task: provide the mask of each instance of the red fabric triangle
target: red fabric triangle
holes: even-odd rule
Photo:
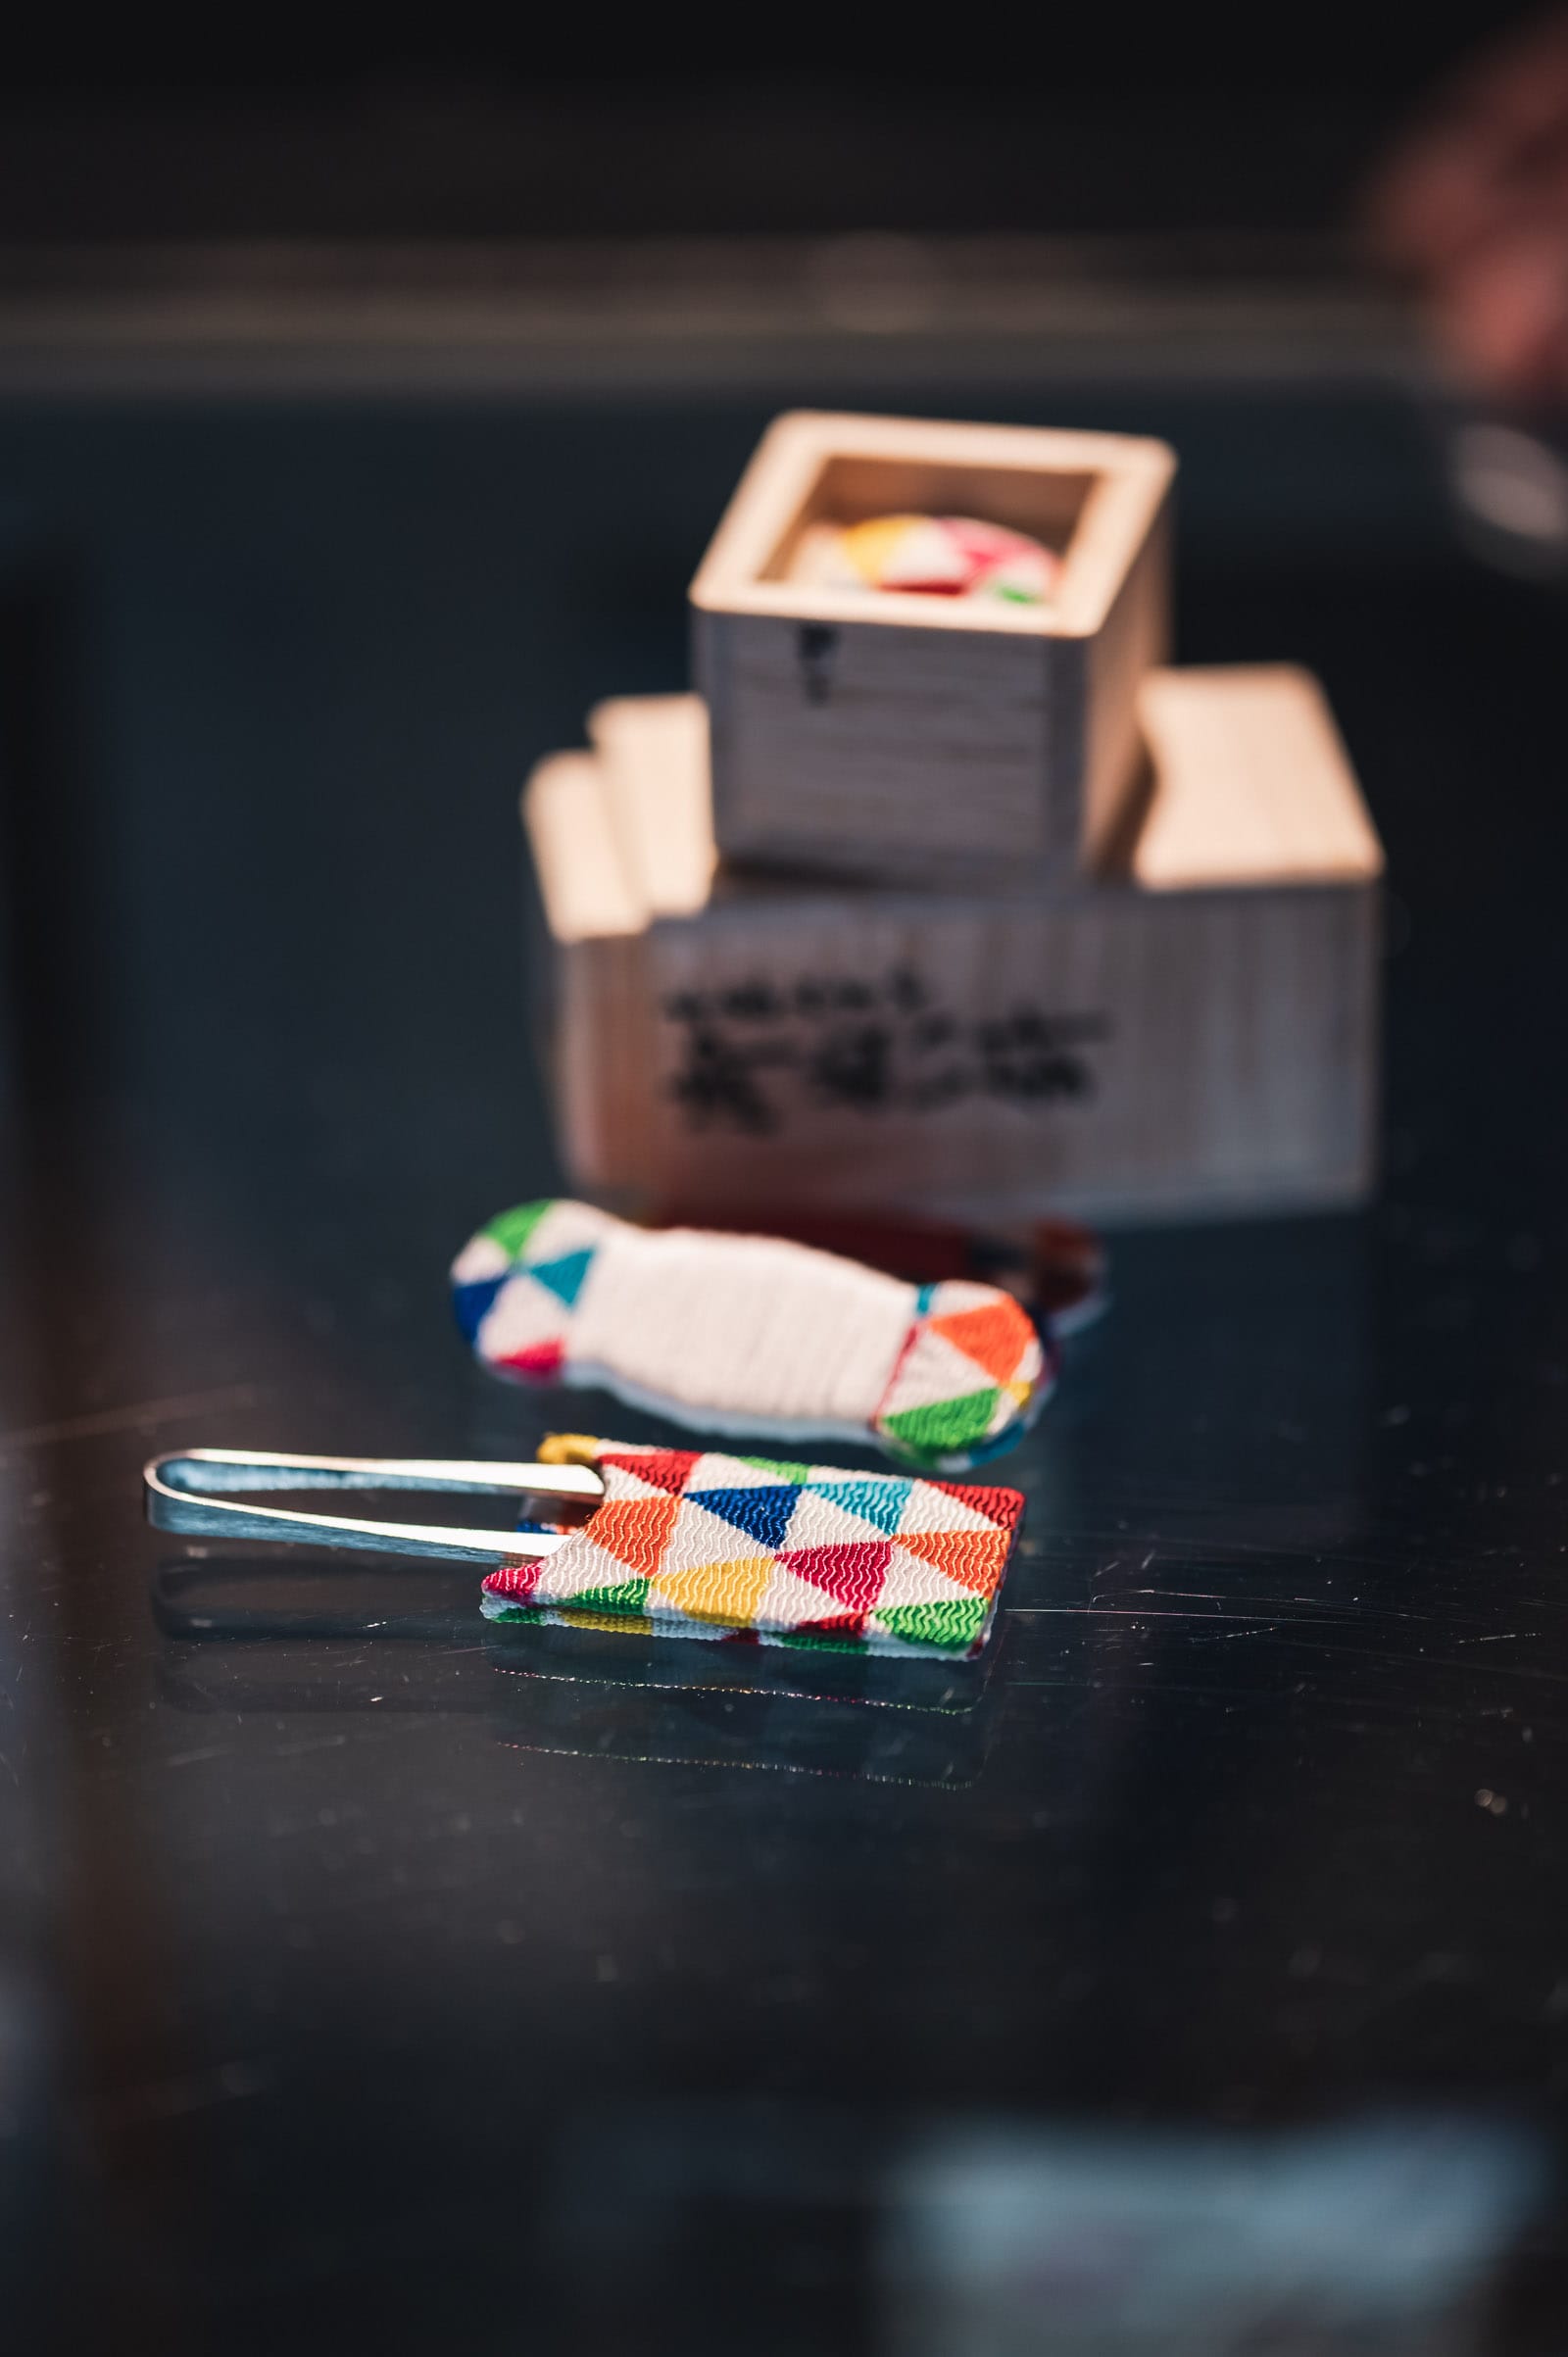
[[[824,1546],[781,1552],[777,1560],[787,1568],[858,1611],[873,1608],[880,1596],[892,1550],[892,1541],[882,1540]]]
[[[838,1638],[849,1636],[857,1637],[863,1636],[868,1615],[862,1611],[827,1617],[800,1624],[792,1631],[791,1635]]]
[[[603,1451],[597,1461],[601,1464],[612,1465],[635,1475],[644,1481],[676,1497],[681,1495],[701,1452],[652,1449],[647,1451]]]
[[[481,1585],[485,1592],[506,1596],[514,1600],[524,1600],[532,1594],[544,1567],[541,1559],[505,1563],[483,1578]]]
[[[1011,1530],[1017,1525],[1025,1501],[1021,1493],[1006,1488],[979,1487],[922,1476],[930,1486],[951,1496],[975,1511],[985,1516],[1001,1529]]]
[[[564,1354],[563,1343],[557,1339],[524,1348],[498,1360],[498,1365],[516,1375],[543,1381],[551,1380],[560,1372]]]

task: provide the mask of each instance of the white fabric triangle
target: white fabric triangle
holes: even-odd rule
[[[954,1530],[995,1530],[999,1527],[991,1518],[964,1503],[950,1493],[929,1482],[917,1482],[906,1503],[900,1522],[900,1532],[920,1532]]]
[[[813,1491],[804,1491],[795,1507],[779,1551],[799,1548],[885,1542],[890,1534],[867,1519]]]
[[[724,1624],[696,1620],[681,1612],[659,1595],[656,1590],[651,1590],[647,1603],[654,1608],[647,1615],[653,1633],[705,1642],[727,1642],[733,1633]]]
[[[983,1389],[998,1389],[997,1380],[943,1336],[927,1328],[922,1331],[899,1370],[892,1387],[878,1412],[880,1418],[972,1394]]]
[[[679,1511],[662,1562],[671,1571],[689,1571],[749,1556],[766,1554],[772,1550],[738,1526],[697,1504],[688,1496],[680,1500]]]
[[[911,523],[883,561],[879,585],[890,590],[907,582],[950,582],[961,588],[973,570],[962,551],[935,518],[921,517]]]
[[[481,1233],[471,1238],[454,1263],[451,1272],[453,1283],[466,1285],[502,1275],[511,1265],[511,1256],[496,1239]]]
[[[522,1251],[527,1262],[545,1263],[585,1249],[596,1250],[610,1233],[621,1229],[624,1223],[591,1205],[568,1199],[560,1199],[544,1213],[529,1235]]]
[[[500,1289],[478,1331],[477,1343],[485,1357],[497,1360],[564,1338],[570,1314],[561,1300],[521,1271],[508,1280]]]
[[[812,1622],[846,1616],[855,1610],[828,1592],[780,1565],[757,1605],[755,1616],[756,1624],[791,1630]]]
[[[572,1543],[547,1559],[529,1600],[544,1599],[564,1603],[584,1593],[598,1589],[621,1587],[641,1576],[621,1559],[583,1535],[577,1535]]]
[[[1001,1288],[970,1280],[943,1280],[936,1286],[924,1315],[929,1318],[952,1316],[971,1309],[990,1308],[996,1305]]]

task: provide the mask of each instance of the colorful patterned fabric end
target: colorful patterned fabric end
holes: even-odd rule
[[[491,1619],[545,1615],[590,1624],[712,1641],[745,1636],[760,1642],[968,1655],[984,1646],[1024,1507],[1020,1493],[785,1461],[598,1442],[592,1458],[605,1484],[605,1500],[544,1560],[504,1564],[483,1581],[481,1605]]]
[[[873,1427],[888,1451],[925,1469],[959,1472],[1012,1445],[1038,1412],[1050,1389],[1048,1364],[1040,1334],[1020,1303],[1002,1290],[972,1281],[947,1281],[919,1288],[914,1319]]]

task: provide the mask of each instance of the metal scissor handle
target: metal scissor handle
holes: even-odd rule
[[[321,1490],[429,1490],[470,1494],[503,1493],[597,1503],[604,1486],[593,1469],[574,1465],[429,1459],[383,1459],[283,1454],[264,1451],[196,1449],[152,1459],[143,1472],[146,1517],[156,1528],[183,1535],[309,1544],[420,1555],[510,1561],[544,1557],[563,1544],[563,1534],[399,1523],[229,1501],[231,1493]]]

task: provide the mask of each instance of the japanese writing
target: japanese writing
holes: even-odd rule
[[[1034,1106],[1088,1100],[1097,1085],[1088,1051],[1108,1035],[1108,1020],[1096,1013],[1048,1011],[1021,1004],[980,1020],[958,1017],[933,999],[916,972],[901,967],[877,980],[805,977],[783,986],[759,977],[710,989],[675,991],[664,1002],[663,1014],[679,1033],[678,1058],[669,1090],[692,1127],[725,1126],[760,1136],[778,1130],[793,1103],[859,1111],[936,1111],[967,1099],[986,1098]]]

